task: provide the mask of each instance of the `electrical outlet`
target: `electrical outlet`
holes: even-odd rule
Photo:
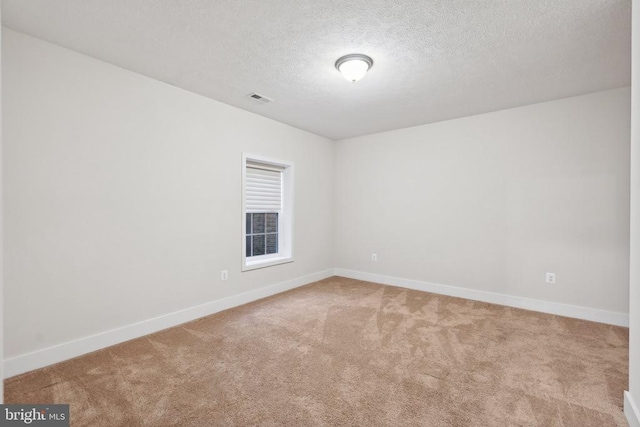
[[[376,262],[378,260],[377,255],[376,253],[372,253],[371,260],[372,258],[372,261]]]
[[[222,270],[221,273],[221,280],[227,280],[228,278],[228,271],[226,270]]]
[[[549,284],[555,284],[556,282],[556,277],[555,273],[546,273],[546,283]]]

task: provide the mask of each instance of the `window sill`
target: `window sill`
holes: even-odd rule
[[[293,262],[293,257],[286,257],[276,257],[259,260],[255,260],[253,261],[249,260],[245,260],[245,262],[243,266],[242,271],[248,271],[262,268],[286,263]]]

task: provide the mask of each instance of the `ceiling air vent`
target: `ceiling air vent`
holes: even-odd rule
[[[249,99],[250,98],[258,102],[258,103],[265,104],[272,102],[273,100],[271,99],[256,93],[253,93],[249,95]]]

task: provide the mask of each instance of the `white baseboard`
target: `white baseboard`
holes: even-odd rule
[[[330,277],[334,275],[378,283],[491,303],[564,316],[628,327],[630,317],[626,314],[514,296],[490,292],[387,276],[337,268],[316,273],[236,295],[224,298],[129,325],[14,357],[4,360],[4,377],[8,378],[29,371],[47,366],[120,343],[238,306]],[[637,410],[629,409],[636,414]],[[628,404],[634,408],[633,403]]]
[[[428,292],[513,307],[574,318],[627,327],[629,326],[629,318],[628,314],[590,308],[527,298],[485,291],[400,278],[344,269],[338,268],[334,269],[335,275],[360,280],[401,287]]]
[[[225,310],[327,278],[333,276],[333,270],[330,269],[291,280],[224,298],[143,321],[123,327],[107,331],[29,353],[10,358],[4,360],[4,379],[29,371],[47,366],[123,342],[156,332]]]
[[[630,427],[640,427],[640,412],[633,399],[629,391],[624,391],[624,412]]]

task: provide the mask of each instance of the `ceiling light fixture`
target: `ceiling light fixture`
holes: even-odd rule
[[[349,54],[340,58],[336,61],[335,66],[341,73],[345,79],[354,83],[362,78],[373,65],[373,60],[368,56],[361,54]]]

